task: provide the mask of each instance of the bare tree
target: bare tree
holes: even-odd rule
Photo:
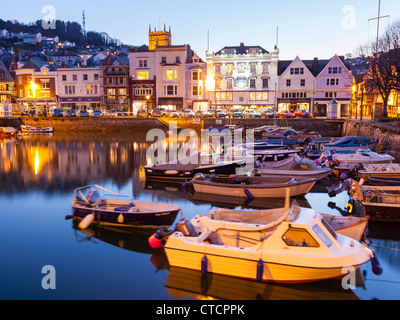
[[[359,47],[358,50],[359,57],[363,60],[366,72],[364,80],[367,90],[377,90],[380,95],[381,95],[383,103],[383,117],[387,117],[388,111],[387,113],[388,102],[391,92],[394,90],[400,91],[400,20],[388,26],[384,34],[379,39],[379,41],[368,43]]]

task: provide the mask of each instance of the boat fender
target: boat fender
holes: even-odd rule
[[[381,275],[383,273],[383,269],[379,261],[375,251],[373,250],[372,249],[373,255],[373,257],[371,259],[372,269],[374,274],[379,275]]]
[[[263,261],[261,258],[259,261],[258,259],[257,266],[257,271],[256,278],[257,282],[262,282],[264,266]]]
[[[201,260],[201,271],[202,275],[206,275],[208,270],[207,271],[208,267],[208,260],[205,254]]]
[[[82,230],[82,229],[86,229],[94,220],[95,217],[94,214],[90,214],[88,215],[79,223],[78,228]]]
[[[244,191],[248,198],[252,200],[254,199],[254,197],[248,189],[244,189]]]
[[[164,245],[161,240],[157,238],[157,233],[154,233],[153,235],[148,238],[148,242],[151,248],[156,249],[160,249],[164,247]]]
[[[124,217],[122,213],[118,216],[117,220],[119,223],[123,223],[124,221]]]

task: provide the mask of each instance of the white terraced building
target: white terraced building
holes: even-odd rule
[[[261,107],[265,107],[274,108],[276,101],[276,93],[278,80],[277,73],[277,69],[279,54],[279,49],[275,47],[271,53],[259,46],[246,46],[242,42],[239,46],[233,46],[225,47],[215,53],[210,50],[206,52],[207,72],[207,85],[208,97],[213,109],[220,108],[227,112],[234,108],[250,108],[257,109]]]

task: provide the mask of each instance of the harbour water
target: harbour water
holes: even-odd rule
[[[20,139],[0,139],[0,257],[0,299],[120,299],[149,300],[210,299],[314,299],[327,299],[396,300],[400,298],[400,226],[396,224],[370,224],[370,241],[384,270],[382,275],[375,275],[370,264],[364,265],[358,274],[356,288],[344,290],[341,281],[329,281],[299,285],[279,285],[259,283],[210,274],[203,276],[198,272],[170,268],[163,250],[154,251],[147,245],[147,239],[155,230],[139,228],[128,230],[124,229],[91,227],[82,231],[78,230],[72,220],[65,220],[65,216],[71,214],[73,190],[78,187],[90,184],[98,184],[117,193],[129,196],[133,199],[171,203],[180,207],[184,217],[188,219],[198,214],[205,214],[217,206],[244,207],[230,198],[202,199],[174,185],[146,183],[143,168],[147,162],[146,151],[149,145],[144,136],[132,134],[65,134],[50,136],[25,136]],[[329,198],[326,190],[327,182],[317,184],[305,198],[297,199],[300,205],[309,206],[323,213],[341,214],[330,202],[334,201],[337,208],[344,209],[349,197],[345,192],[334,198]],[[43,286],[43,280],[46,275],[46,265],[55,269],[55,288],[46,290]]]

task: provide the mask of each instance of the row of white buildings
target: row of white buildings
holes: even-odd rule
[[[275,48],[270,52],[259,46],[248,46],[242,43],[238,46],[227,46],[216,52],[206,51],[206,61],[201,60],[191,49],[189,45],[171,45],[171,31],[164,31],[149,30],[149,48],[145,50],[138,50],[130,53],[129,60],[132,91],[133,111],[147,108],[149,104],[153,107],[167,106],[169,108],[190,108],[195,111],[218,108],[228,110],[235,107],[250,108],[270,107],[278,111],[303,109],[318,115],[326,115],[327,103],[333,99],[337,101],[342,114],[347,113],[352,97],[353,77],[343,58],[336,55],[328,60],[302,60],[298,57],[291,61],[279,60],[279,49]]]

